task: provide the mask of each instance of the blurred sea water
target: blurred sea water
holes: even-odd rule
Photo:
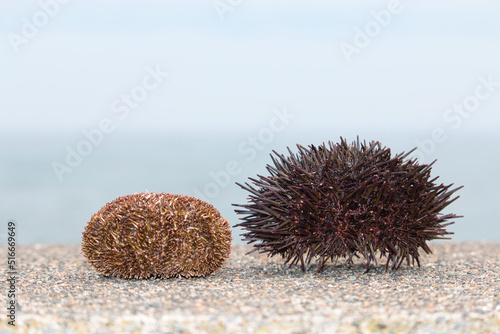
[[[188,134],[150,133],[114,134],[106,137],[70,172],[64,172],[61,183],[52,165],[56,161],[64,165],[69,147],[74,149],[82,138],[80,134],[4,134],[0,147],[0,220],[3,227],[0,236],[4,239],[8,220],[13,219],[17,222],[18,243],[79,243],[84,227],[92,215],[108,202],[120,196],[141,192],[167,192],[195,196],[212,203],[233,226],[239,222],[232,203],[245,203],[247,194],[234,183],[245,182],[258,174],[266,175],[265,165],[272,162],[269,155],[272,149],[286,154],[286,146],[317,144],[330,140],[338,141],[341,134],[349,141],[356,139],[353,131],[347,133],[320,131],[298,132],[292,135],[278,134],[268,143],[252,144],[249,138],[255,131],[198,135]],[[446,209],[446,213],[452,212],[464,216],[448,229],[456,234],[451,237],[458,241],[493,240],[500,241],[500,229],[496,209],[500,203],[498,167],[500,163],[498,148],[500,140],[497,134],[484,133],[450,138],[445,143],[436,145],[426,162],[438,159],[430,175],[439,176],[438,182],[466,186],[457,193],[462,197]],[[417,135],[408,133],[366,131],[360,134],[361,139],[378,139],[384,145],[392,148],[394,154],[414,148]],[[240,243],[240,230],[233,229],[233,240]],[[227,172],[230,161],[232,170]]]

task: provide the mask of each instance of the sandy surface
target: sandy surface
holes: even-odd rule
[[[0,333],[267,333],[500,333],[500,243],[462,243],[445,242],[431,245],[434,255],[423,256],[421,268],[403,267],[398,271],[385,271],[382,266],[373,267],[366,275],[361,265],[327,264],[323,273],[318,274],[314,265],[304,274],[297,268],[284,267],[280,258],[268,258],[262,255],[244,255],[249,246],[235,246],[230,258],[222,269],[206,278],[157,280],[126,280],[106,278],[95,272],[80,254],[80,246],[42,245],[19,246],[17,255],[20,265],[17,287],[19,291],[16,332],[4,319],[0,325]]]

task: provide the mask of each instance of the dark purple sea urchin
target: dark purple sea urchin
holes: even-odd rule
[[[250,178],[254,186],[247,183],[239,186],[250,192],[248,204],[233,204],[242,208],[236,213],[246,215],[238,225],[247,231],[243,236],[248,243],[257,242],[254,250],[272,256],[279,254],[291,265],[301,263],[302,271],[314,258],[318,258],[318,271],[322,271],[326,261],[345,257],[348,263],[352,263],[353,257],[363,256],[366,260],[366,271],[373,260],[376,264],[376,253],[380,252],[380,258],[387,256],[385,268],[398,269],[403,261],[420,266],[418,249],[422,248],[427,254],[431,252],[425,241],[436,239],[450,239],[443,236],[450,234],[444,227],[454,223],[447,220],[461,217],[454,214],[439,215],[441,211],[459,197],[450,198],[460,187],[450,190],[451,185],[435,184],[436,178],[430,179],[431,164],[420,164],[414,159],[406,159],[412,151],[391,157],[391,150],[374,141],[368,144],[357,141],[349,144],[343,138],[338,145],[330,142],[317,147],[312,145],[308,148],[298,145],[298,153],[294,154],[288,149],[290,155],[286,157],[273,151],[275,156],[271,155],[274,166],[266,165],[271,176],[258,175],[258,179]]]
[[[229,256],[231,249],[231,233],[228,223],[212,205],[193,197],[160,193],[142,193],[120,197],[107,204],[91,218],[83,233],[82,244],[82,251],[89,263],[106,276],[143,279],[152,277],[165,278],[182,276],[189,277],[206,276],[218,269]]]

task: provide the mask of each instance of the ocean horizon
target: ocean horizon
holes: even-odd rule
[[[259,129],[248,129],[237,132],[188,134],[152,132],[115,133],[107,135],[79,161],[70,152],[84,151],[85,145],[77,146],[86,138],[80,132],[27,134],[21,133],[3,133],[1,147],[1,169],[0,220],[4,227],[0,233],[1,241],[5,242],[8,220],[15,220],[18,244],[47,243],[79,244],[85,226],[92,215],[107,203],[123,195],[144,192],[162,192],[194,196],[213,204],[229,222],[232,227],[240,221],[232,205],[246,203],[248,193],[234,183],[248,182],[248,177],[267,174],[265,166],[271,162],[269,155],[272,150],[286,154],[287,145],[294,151],[296,142],[306,147],[310,144],[318,145],[328,140],[338,142],[341,135],[349,141],[356,140],[356,129],[342,132],[338,129],[311,131],[295,131],[273,134],[273,138],[259,137]],[[481,240],[500,241],[500,230],[494,209],[499,202],[497,168],[500,158],[492,149],[499,143],[498,136],[492,133],[477,135],[450,137],[447,141],[436,146],[425,162],[437,161],[433,166],[430,176],[441,176],[436,182],[465,187],[458,191],[459,199],[446,208],[445,212],[463,216],[447,229],[455,234],[450,236],[454,241],[477,241]],[[379,140],[383,145],[391,148],[393,154],[412,149],[418,140],[418,133],[369,130],[359,133],[361,140]],[[240,230],[233,227],[233,242],[241,242]],[[420,143],[424,143],[425,136],[420,134]]]

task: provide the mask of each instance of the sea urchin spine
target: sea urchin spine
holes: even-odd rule
[[[82,244],[82,251],[89,263],[106,276],[137,279],[153,277],[165,278],[182,276],[187,277],[206,276],[218,269],[229,256],[231,249],[231,233],[228,223],[212,205],[193,197],[160,193],[142,193],[120,197],[107,204],[91,218],[83,233]]]
[[[363,256],[366,260],[366,271],[372,261],[376,263],[376,253],[380,252],[380,258],[387,256],[385,268],[398,269],[403,261],[420,266],[419,247],[427,253],[432,252],[425,241],[436,239],[449,239],[445,227],[453,223],[446,220],[461,217],[454,214],[439,215],[441,211],[459,197],[450,198],[460,187],[451,190],[451,185],[435,184],[436,178],[430,179],[431,164],[419,164],[416,160],[407,158],[412,151],[391,157],[391,150],[374,141],[368,144],[357,141],[349,145],[343,138],[338,145],[330,142],[317,147],[312,145],[308,148],[298,145],[298,153],[294,154],[289,148],[289,157],[274,152],[271,156],[274,166],[267,165],[270,176],[258,175],[258,179],[250,178],[253,184],[238,185],[249,192],[249,203],[235,206],[242,207],[235,212],[245,216],[239,226],[246,230],[243,240],[254,243],[254,250],[272,256],[279,254],[291,265],[301,263],[302,271],[314,258],[318,259],[318,271],[322,271],[326,261],[345,257],[348,263],[352,263],[353,257]]]

